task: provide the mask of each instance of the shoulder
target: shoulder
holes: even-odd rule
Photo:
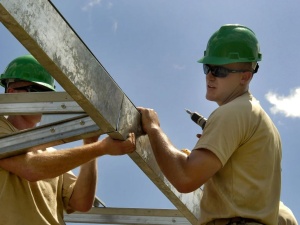
[[[10,134],[18,131],[4,116],[0,116],[0,136],[2,136]]]
[[[231,124],[234,121],[241,122],[245,122],[249,120],[250,119],[254,119],[254,117],[260,117],[263,111],[260,105],[259,101],[258,101],[248,92],[247,92],[228,103],[219,107],[213,112],[212,113],[208,119],[220,121],[219,122],[223,124],[225,123],[223,122],[230,121]]]
[[[245,118],[249,118],[249,116],[251,113],[253,108],[252,104],[252,98],[248,95],[245,94],[224,105],[220,106],[215,110],[212,112],[208,119],[208,123],[212,122],[216,125],[220,124],[224,125],[228,124],[229,126],[231,123],[231,126],[234,121],[244,121]]]

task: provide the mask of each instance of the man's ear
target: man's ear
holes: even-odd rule
[[[240,82],[242,83],[240,84],[248,84],[251,80],[253,76],[252,72],[248,71],[244,72],[243,71],[241,78]]]

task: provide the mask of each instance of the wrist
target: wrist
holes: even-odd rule
[[[83,140],[83,144],[86,145],[94,143],[95,142],[89,141],[87,141]]]
[[[157,125],[154,125],[148,128],[150,129],[147,130],[147,134],[149,135],[161,132],[161,128]]]

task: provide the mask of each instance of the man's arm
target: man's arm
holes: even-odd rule
[[[97,182],[97,163],[96,159],[94,159],[80,166],[80,170],[71,196],[69,202],[69,206],[72,210],[84,212],[89,210],[93,205],[94,199],[95,199]],[[99,137],[97,136],[86,139],[83,140],[84,145],[90,144],[96,142],[98,142],[97,141]]]
[[[165,134],[160,127],[157,115],[152,109],[138,108],[142,115],[142,119],[143,129],[148,135],[154,155],[159,166],[165,176],[179,192],[187,193],[195,190],[201,186],[223,166],[220,161],[211,151],[204,149],[193,150],[189,156],[184,153],[176,149]]]
[[[78,176],[71,196],[69,202],[69,206],[72,210],[84,212],[90,210],[90,209],[93,205],[94,199],[95,199],[97,182],[97,161],[94,159],[89,162],[84,164],[80,166],[80,171]]]
[[[94,159],[97,157],[104,155],[120,155],[129,153],[135,151],[135,138],[134,134],[132,134],[124,141],[114,140],[109,137],[107,137],[102,140],[92,143],[68,149],[56,151],[36,151],[0,160],[0,167],[30,181],[35,181],[43,179],[52,178],[60,175]]]

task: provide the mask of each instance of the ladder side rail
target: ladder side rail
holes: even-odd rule
[[[133,131],[138,134],[140,130],[140,118],[136,108],[113,80],[108,73],[73,30],[69,26],[48,0],[0,0],[0,20],[7,28],[52,75],[68,93],[101,128],[104,132],[109,134],[113,138],[124,140],[129,132]],[[137,149],[135,156],[131,158],[145,171],[152,176],[151,180],[159,180],[155,184],[159,184],[159,188],[186,217],[192,224],[196,224],[197,220],[197,214],[194,209],[199,205],[200,198],[194,199],[187,197],[189,204],[187,205],[183,202],[181,196],[188,196],[179,193],[169,186],[161,172],[156,173],[140,153],[151,154],[151,147],[143,150]],[[141,146],[148,145],[148,140],[140,136],[138,140]],[[189,207],[196,202],[193,207]],[[49,39],[46,37],[54,37]]]
[[[76,222],[87,223],[108,224],[131,225],[141,225],[145,224],[152,225],[168,225],[172,224],[185,225],[192,225],[178,210],[168,209],[147,209],[125,208],[92,208],[91,210],[85,213],[76,212],[71,214],[65,214],[64,218],[66,222]]]
[[[0,19],[3,24],[43,66],[64,89],[105,132],[110,133],[113,138],[122,140],[126,139],[127,134],[114,133],[116,130],[119,118],[119,112],[124,96],[123,92],[105,69],[76,33],[65,20],[52,4],[49,0],[0,0]]]
[[[8,157],[43,148],[47,147],[54,146],[78,140],[95,135],[104,133],[94,122],[90,117],[86,116],[75,119],[56,123],[50,124],[19,132],[4,136],[0,137],[0,158]]]

